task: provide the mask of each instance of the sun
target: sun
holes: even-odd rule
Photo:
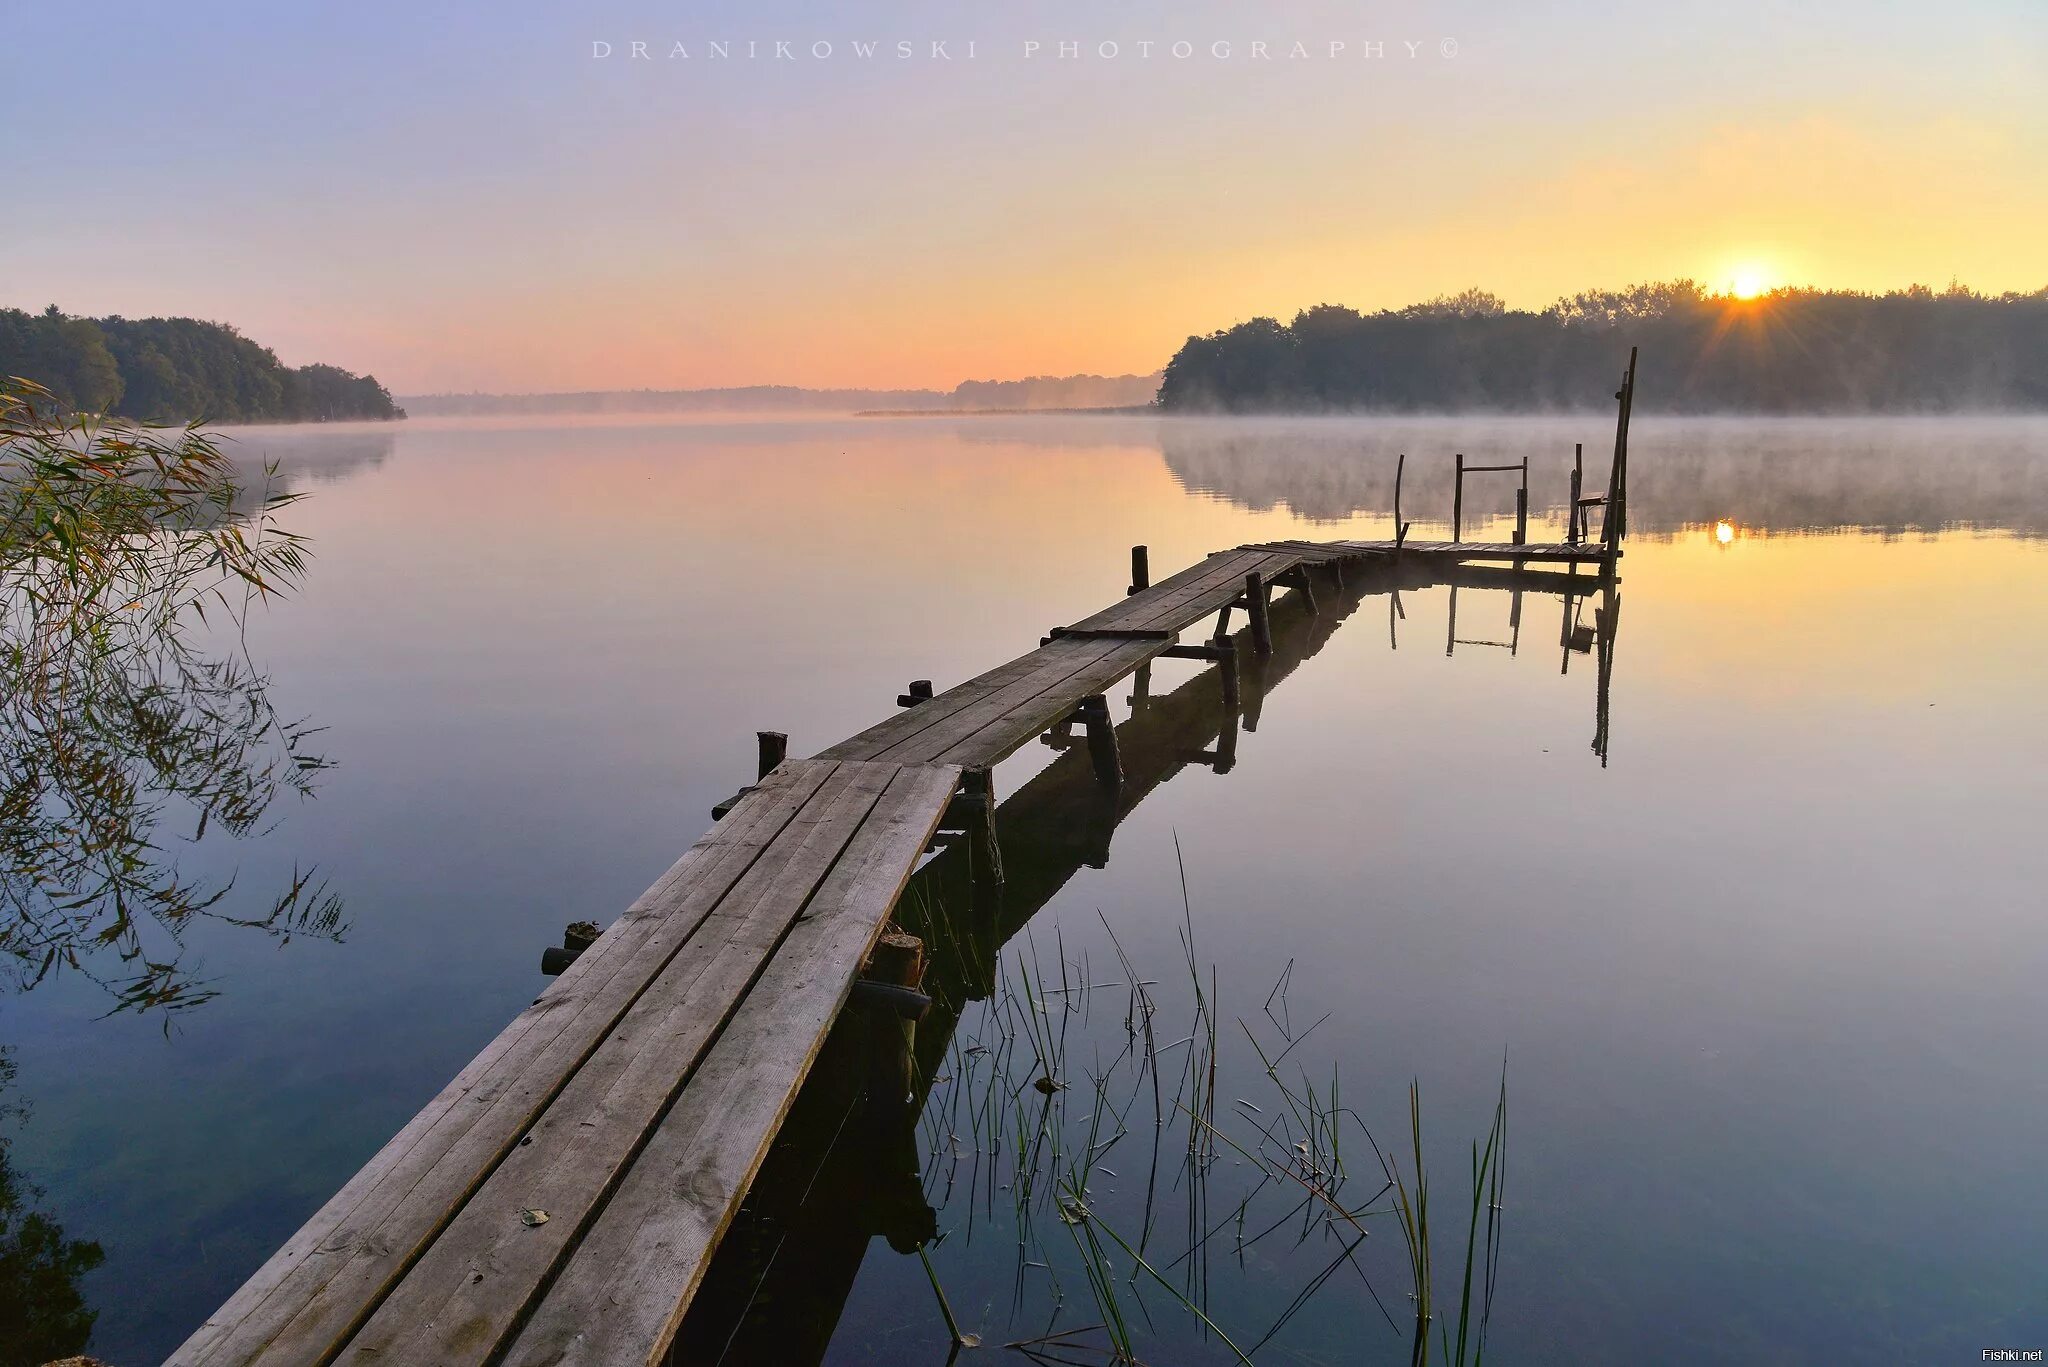
[[[1733,274],[1729,291],[1738,299],[1752,300],[1770,291],[1771,283],[1763,268],[1753,265],[1737,267]]]

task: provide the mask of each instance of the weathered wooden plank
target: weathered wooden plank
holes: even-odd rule
[[[1154,615],[1139,619],[1147,624],[1165,624],[1184,629],[1240,597],[1251,574],[1256,573],[1262,581],[1271,584],[1278,576],[1299,567],[1299,560],[1289,553],[1264,553],[1240,562],[1236,579],[1230,584],[1216,584],[1197,597],[1192,597],[1178,604],[1162,605]]]
[[[1069,711],[1088,690],[1071,683],[1080,673],[1108,658],[1130,659],[1130,667],[1162,648],[1167,642],[1076,637],[1059,639],[1037,651],[1038,669],[946,716],[935,719],[935,724],[889,747],[880,757],[903,763],[935,762],[942,754],[979,733],[1023,705],[1050,698],[1064,700]],[[998,758],[1028,741],[1035,731],[1005,740],[991,735],[983,748]]]
[[[981,718],[998,714],[1022,700],[1016,690],[1021,683],[1031,683],[1023,698],[1036,697],[1048,685],[1044,647],[961,684],[912,710],[890,718],[821,753],[820,759],[893,759],[908,763],[931,759],[963,738],[957,716],[972,709]],[[1082,635],[1063,639],[1084,640],[1089,632],[1127,627],[1177,629],[1219,607],[1206,602],[1218,585],[1240,582],[1246,568],[1261,563],[1263,553],[1238,550],[1216,554],[1068,628]],[[914,741],[921,734],[943,725],[948,727],[943,744]],[[1027,735],[1008,747],[1004,753],[1029,739]],[[1202,603],[1198,611],[1186,609],[1190,602]],[[1149,614],[1144,622],[1136,622],[1136,614]],[[990,701],[1001,695],[1001,707]]]
[[[996,762],[1069,713],[1084,697],[1101,691],[1170,644],[1166,638],[1136,641],[1088,636],[1059,638],[1036,653],[1045,661],[1040,669],[932,721],[932,725],[880,752],[880,757],[905,762],[939,761],[973,767]],[[1103,613],[1087,620],[1080,628],[1087,631],[1181,629],[1215,611],[1240,591],[1244,572],[1275,573],[1296,563],[1290,555],[1248,551],[1208,559],[1197,576],[1180,575],[1111,609],[1124,620],[1108,621]]]
[[[337,1347],[403,1267],[425,1246],[609,1032],[666,962],[833,772],[833,764],[786,764],[743,800],[726,822],[702,838],[553,984],[487,1047],[170,1357],[172,1365],[318,1361]]]
[[[1241,584],[1245,574],[1274,558],[1267,551],[1239,550],[1210,557],[1194,569],[1200,573],[1185,572],[1142,594],[1134,595],[1073,625],[1080,628],[1146,627],[1184,625],[1200,618],[1214,607],[1194,610],[1190,604],[1207,604],[1221,586]]]
[[[1424,542],[1408,541],[1400,548],[1409,556],[1433,556],[1452,559],[1509,559],[1596,563],[1605,557],[1600,548],[1585,544],[1563,543],[1461,542]],[[1394,542],[1353,542],[1344,544],[1368,550],[1394,550]]]
[[[659,1364],[714,1251],[847,995],[848,985],[885,922],[959,777],[957,768],[906,766],[760,980],[503,1358],[507,1366]]]
[[[926,745],[944,741],[943,747],[926,753],[925,759],[975,768],[993,764],[1053,725],[1071,715],[1083,697],[1104,692],[1121,677],[1163,651],[1163,642],[1124,642],[1061,679],[1058,684],[1031,696],[1018,698],[1005,711],[981,718],[964,714],[960,724],[937,731],[923,738]]]
[[[877,759],[892,746],[1042,667],[1041,647],[944,691],[912,708],[894,715],[819,753],[818,759]]]
[[[515,1324],[587,1219],[634,1157],[784,938],[865,823],[898,766],[848,763],[840,765],[767,853],[735,885],[609,1036],[349,1342],[337,1361],[357,1367],[398,1362],[481,1365]],[[526,1210],[547,1211],[548,1221],[529,1225]],[[905,857],[904,876],[917,861],[913,852]]]

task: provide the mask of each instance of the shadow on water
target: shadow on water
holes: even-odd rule
[[[1004,963],[1037,914],[1084,868],[1105,868],[1116,829],[1156,788],[1192,768],[1227,776],[1270,695],[1372,596],[1385,596],[1396,649],[1403,590],[1445,584],[1507,604],[1517,622],[1532,596],[1561,604],[1558,645],[1568,672],[1575,656],[1592,656],[1597,682],[1592,748],[1604,766],[1619,596],[1615,581],[1587,575],[1469,568],[1431,571],[1397,565],[1360,574],[1313,610],[1291,594],[1272,611],[1272,655],[1259,660],[1246,630],[1235,637],[1243,672],[1239,708],[1227,707],[1220,671],[1207,668],[1166,694],[1152,693],[1148,668],[1132,677],[1131,716],[1116,731],[1124,782],[1114,789],[1098,783],[1085,741],[1053,730],[1040,738],[1059,754],[994,811],[994,859],[974,832],[945,837],[900,899],[896,923],[925,943],[929,1012],[908,1031],[885,1013],[851,1009],[841,1016],[679,1329],[669,1360],[675,1366],[818,1363],[825,1360],[874,1237],[906,1256],[937,1245],[942,1212],[968,1221],[1001,1190],[1017,1223],[1016,1296],[1029,1268],[1053,1275],[1030,1249],[1034,1200],[1056,1218],[1038,1224],[1086,1232],[1088,1283],[1108,1349],[1071,1330],[1024,1342],[1019,1350],[1040,1361],[1122,1361],[1116,1318],[1128,1312],[1106,1267],[1139,1265],[1226,1344],[1206,1318],[1211,1244],[1238,1257],[1285,1222],[1247,1239],[1246,1210],[1268,1183],[1296,1195],[1289,1217],[1337,1246],[1267,1333],[1269,1339],[1344,1265],[1360,1269],[1348,1233],[1365,1213],[1396,1217],[1419,1183],[1372,1140],[1366,1200],[1343,1204],[1339,1131],[1359,1119],[1336,1095],[1288,1088],[1267,1068],[1282,1104],[1249,1151],[1223,1132],[1215,1115],[1216,1024],[1189,925],[1183,937],[1196,1007],[1194,1034],[1174,1045],[1153,1038],[1152,1020],[1162,1003],[1119,948],[1120,982],[1068,984],[1065,951],[1049,973],[1030,948],[1012,969]],[[1156,1235],[1153,1191],[1136,1226],[1117,1234],[1091,1208],[1085,1184],[1113,1139],[1062,1153],[1056,1112],[1073,1085],[1088,1137],[1110,1124],[1121,1138],[1134,1102],[1111,1099],[1104,1080],[1122,1067],[1142,1093],[1149,1075],[1157,1124],[1184,1120],[1187,1138],[1170,1174],[1153,1151],[1154,1187],[1176,1186],[1189,1204],[1185,1247],[1171,1263],[1154,1242],[1155,1271],[1139,1257]],[[1065,1029],[1037,1019],[1046,1000],[1087,1003],[1101,986],[1127,991],[1127,1050],[1106,1068],[1062,1059]],[[1207,1173],[1235,1152],[1265,1175],[1258,1189],[1208,1210]],[[1289,1021],[1284,974],[1264,1012],[1282,1058],[1310,1033]],[[1480,1268],[1491,1304],[1499,1183],[1497,1167]],[[1429,1315],[1397,1288],[1372,1294],[1391,1327],[1397,1314]],[[1455,1348],[1437,1326],[1443,1361],[1470,1361],[1461,1328]],[[972,1173],[962,1177],[960,1128],[972,1126]],[[1427,1327],[1415,1335],[1415,1362],[1435,1360]],[[997,1183],[994,1153],[1008,1144],[1016,1165]],[[1160,1060],[1186,1045],[1178,1083]],[[1419,1306],[1429,1304],[1425,1218]],[[1504,1138],[1505,1090],[1488,1153]]]

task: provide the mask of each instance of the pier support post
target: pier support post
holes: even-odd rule
[[[599,927],[592,921],[578,921],[570,924],[565,928],[561,948],[550,947],[544,950],[541,959],[541,972],[548,976],[557,976],[573,964],[601,933]]]
[[[1241,689],[1238,658],[1234,639],[1225,638],[1216,644],[1222,655],[1218,663],[1221,682],[1222,699],[1226,712],[1234,717],[1241,705]]]
[[[962,795],[967,801],[969,809],[968,829],[977,884],[999,885],[1004,877],[1000,848],[995,825],[995,800],[991,770],[985,767],[965,769],[961,781]]]
[[[1394,538],[1396,553],[1400,550],[1405,539],[1405,526],[1402,519],[1402,488],[1405,470],[1405,453],[1400,453],[1397,457],[1397,469],[1393,500]]]
[[[907,691],[898,697],[897,702],[900,707],[912,707],[932,699],[935,695],[934,687],[931,680],[912,680],[908,685]]]
[[[1519,546],[1527,544],[1528,496],[1528,460],[1525,455],[1521,464],[1521,484],[1517,492],[1514,543]]]
[[[1583,443],[1575,443],[1574,465],[1571,477],[1567,541],[1572,544],[1578,544],[1582,539],[1582,515],[1581,500],[1583,496]]]
[[[1272,651],[1269,617],[1269,588],[1258,571],[1252,571],[1245,578],[1245,599],[1255,649],[1260,656],[1269,656]]]
[[[1452,526],[1454,543],[1462,541],[1462,486],[1464,474],[1464,457],[1461,452],[1455,456],[1454,500]]]
[[[758,754],[758,766],[757,779],[764,779],[787,757],[788,737],[786,733],[759,730],[757,734]]]
[[[1320,608],[1315,594],[1310,570],[1306,564],[1297,566],[1290,576],[1288,585],[1294,588],[1304,596],[1311,616],[1320,616]]]
[[[1130,551],[1131,577],[1127,595],[1134,595],[1150,588],[1148,549],[1146,545],[1134,545]]]
[[[886,1104],[900,1105],[911,1096],[914,1085],[915,1020],[895,1010],[876,1009],[870,1012],[871,1049],[870,1062],[870,1092]],[[923,941],[891,924],[880,936],[861,975],[863,980],[914,993],[922,986],[925,966]]]
[[[1628,440],[1638,348],[1631,347],[1628,368],[1615,396],[1618,403],[1617,428],[1603,523],[1603,572],[1611,577],[1620,553],[1620,543],[1626,532],[1626,475]]]
[[[1096,694],[1081,699],[1080,712],[1086,726],[1089,751],[1097,780],[1105,787],[1114,788],[1121,785],[1122,773],[1115,735],[1106,697]]]
[[[1231,605],[1226,603],[1219,611],[1214,631],[1212,635],[1212,641],[1219,643],[1228,639]]]

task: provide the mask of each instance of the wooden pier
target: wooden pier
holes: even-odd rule
[[[1354,607],[1361,579],[1442,583],[1476,561],[1512,578],[1524,566],[1593,566],[1611,584],[1619,553],[1629,380],[1624,383],[1607,522],[1598,541],[1469,543],[1395,541],[1258,543],[1218,553],[1156,584],[1140,547],[1126,597],[1093,615],[1050,630],[1036,650],[942,692],[913,685],[898,713],[808,759],[783,759],[778,739],[764,738],[760,779],[720,808],[721,819],[172,1355],[172,1364],[658,1364],[664,1359],[717,1248],[912,878],[943,828],[979,855],[978,877],[1002,877],[992,766],[1042,735],[1071,740],[1112,812],[1127,781],[1106,691],[1164,656],[1209,662],[1230,733],[1245,706],[1241,677],[1257,678],[1274,653],[1274,591],[1287,593],[1289,619],[1314,621]],[[1213,616],[1214,630],[1186,645],[1181,633]],[[1529,569],[1530,581],[1554,584],[1566,576]],[[916,1001],[914,974],[893,999]],[[1137,788],[1158,781],[1150,760]]]

